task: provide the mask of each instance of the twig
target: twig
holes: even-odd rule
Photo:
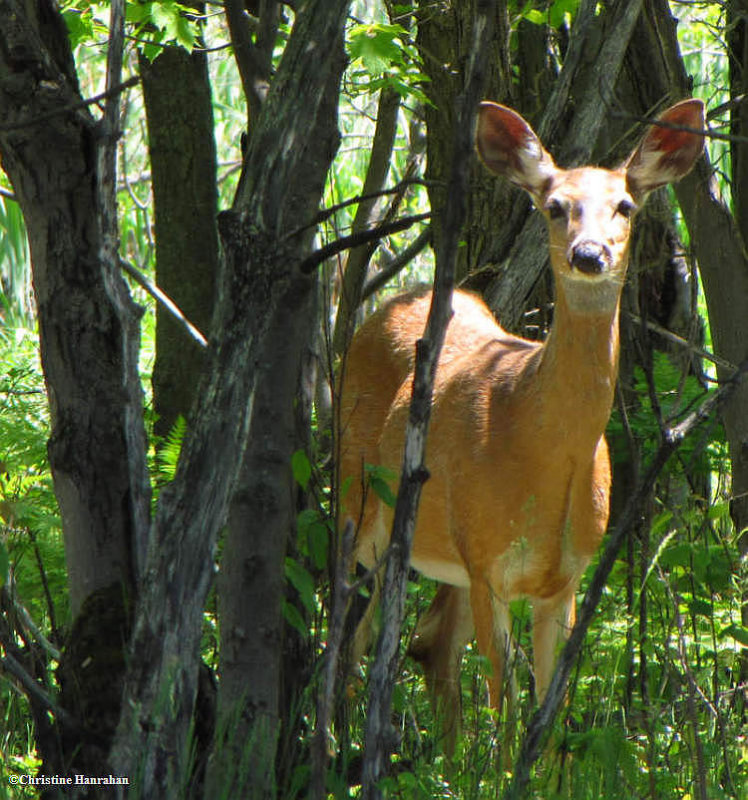
[[[115,86],[89,98],[55,109],[47,113],[19,122],[7,125],[0,125],[0,132],[10,132],[45,123],[58,116],[85,108],[116,96],[139,83],[141,76],[133,76]]]
[[[129,275],[149,294],[169,312],[185,329],[194,340],[203,348],[208,348],[208,341],[198,328],[188,319],[174,301],[135,267],[123,259],[120,259],[120,268]]]
[[[301,262],[300,269],[304,274],[309,274],[327,259],[343,251],[407,229],[418,222],[430,219],[431,213],[426,211],[425,213],[404,217],[394,221],[380,225],[372,229],[342,237],[317,250]]]
[[[34,554],[45,597],[47,604],[47,609],[49,616],[51,631],[56,641],[62,641],[57,623],[54,604],[44,563],[36,536],[33,530],[29,527],[27,530],[29,538],[33,546]],[[54,658],[59,661],[60,656],[59,651]]]
[[[748,136],[719,133],[709,128],[702,129],[698,129],[665,121],[647,116],[637,115],[616,111],[611,111],[610,116],[614,118],[679,131],[696,134],[700,135],[707,138],[724,141],[746,143],[748,142]]]
[[[393,277],[412,261],[432,240],[432,229],[429,225],[399,254],[380,272],[372,277],[365,285],[362,292],[362,301],[367,299],[382,287]]]
[[[33,620],[28,610],[17,599],[14,592],[10,592],[7,584],[2,587],[2,593],[4,600],[12,606],[13,612],[18,618],[23,627],[52,659],[59,662],[61,655],[60,651],[41,631]]]
[[[6,655],[0,659],[0,666],[1,670],[15,679],[31,702],[36,704],[46,711],[51,712],[64,727],[71,731],[81,731],[81,725],[69,713],[55,703],[52,699],[24,669],[16,659],[6,651]]]
[[[285,238],[293,238],[326,221],[339,211],[352,205],[377,199],[385,196],[402,194],[407,187],[413,185],[427,186],[436,182],[418,178],[408,177],[389,188],[355,196],[323,209],[317,213],[311,221],[287,234]]]
[[[693,354],[699,357],[733,372],[737,369],[736,365],[723,358],[698,347],[672,331],[661,326],[651,320],[647,320],[645,324],[647,328],[651,331],[673,343],[688,350]],[[642,324],[642,318],[634,313],[628,312],[629,318],[637,324]]]
[[[748,361],[744,361],[728,380],[684,420],[673,428],[667,428],[657,451],[646,473],[626,505],[618,524],[611,534],[581,605],[577,621],[561,654],[545,699],[529,723],[511,781],[502,800],[519,800],[525,796],[532,766],[539,756],[544,742],[547,738],[565,695],[571,670],[580,652],[586,634],[623,541],[635,526],[641,514],[641,509],[650,494],[663,467],[689,434],[729,398],[748,371]]]
[[[269,78],[268,65],[264,63],[263,55],[253,43],[244,4],[241,0],[225,0],[225,13],[235,57],[248,107],[249,122],[254,123],[261,107],[266,89],[266,83]]]
[[[695,781],[700,800],[708,800],[706,770],[703,747],[700,734],[695,700],[696,694],[701,692],[687,659],[686,638],[684,630],[684,616],[681,610],[682,598],[678,596],[673,596],[676,626],[678,633],[678,654],[686,679],[687,686],[686,695],[686,713],[688,721],[692,727],[695,758]],[[712,705],[707,701],[709,708]]]

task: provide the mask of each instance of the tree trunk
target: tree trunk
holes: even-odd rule
[[[29,238],[40,333],[42,363],[49,396],[52,431],[48,451],[63,527],[73,625],[59,668],[63,706],[96,734],[97,743],[61,733],[66,769],[74,765],[90,774],[103,770],[105,752],[118,715],[123,653],[137,583],[143,568],[148,527],[150,494],[146,465],[141,389],[137,370],[140,310],[132,301],[119,269],[114,211],[113,142],[106,128],[79,105],[81,100],[66,28],[56,6],[44,0],[33,7],[11,0],[0,0],[0,155],[22,208]]]
[[[204,335],[208,335],[213,311],[218,255],[216,159],[211,99],[206,55],[200,52],[188,53],[180,47],[168,46],[151,64],[141,55],[140,66],[146,112],[154,200],[157,284]],[[179,415],[188,418],[205,358],[205,351],[160,304],[156,311],[156,358],[152,376],[155,419],[153,432],[160,438],[167,436]]]
[[[729,59],[730,97],[737,102],[730,112],[730,133],[736,136],[745,137],[748,130],[748,107],[742,99],[748,90],[748,0],[727,0],[727,23],[725,27],[728,45],[727,52]],[[748,146],[745,141],[731,141],[730,146],[732,169],[731,188],[738,228],[745,233],[748,229]]]
[[[498,4],[495,0],[477,0],[467,63],[464,69],[464,87],[457,97],[453,130],[449,180],[444,206],[445,218],[436,252],[437,260],[432,301],[423,337],[417,342],[410,410],[406,429],[401,474],[382,589],[382,626],[370,675],[361,796],[367,800],[377,800],[383,796],[380,781],[387,775],[390,756],[395,744],[390,721],[392,692],[398,673],[401,628],[404,615],[409,562],[422,486],[429,476],[424,464],[426,440],[430,420],[434,380],[439,356],[452,312],[452,300],[460,242],[467,213],[471,163],[474,147],[473,133],[480,94],[486,87],[489,43],[492,39]]]
[[[744,138],[748,133],[748,106],[744,101],[748,86],[748,2],[744,0],[730,0],[727,5],[728,52],[730,56],[730,97],[737,102],[731,113],[731,133]],[[748,561],[748,501],[745,496],[748,485],[748,428],[745,424],[743,405],[730,410],[733,432],[730,438],[733,464],[733,494],[736,499],[732,503],[731,511],[736,527],[740,531],[739,546],[744,563]],[[748,234],[748,146],[745,141],[731,142],[732,176],[731,184],[737,227],[741,234],[744,245]],[[748,629],[748,585],[743,592],[741,616],[743,627]],[[748,682],[748,652],[744,651],[741,672],[742,683]],[[743,396],[744,402],[748,403],[748,391]],[[742,318],[744,327],[746,318]]]
[[[166,45],[152,63],[141,54],[139,62],[148,129],[148,141],[154,203],[156,258],[156,283],[205,337],[209,334],[213,310],[218,260],[216,157],[211,93],[206,54],[198,51],[188,53],[180,47]],[[170,432],[180,416],[189,421],[206,357],[206,350],[160,303],[156,308],[156,354],[152,377],[153,405],[156,417],[153,426],[157,447]],[[204,769],[211,746],[215,719],[216,690],[211,669],[202,664],[199,682],[194,734],[196,763],[192,789],[196,797],[204,777]]]
[[[147,530],[149,493],[145,464],[145,439],[142,424],[142,395],[137,370],[140,309],[133,304],[117,263],[101,261],[105,248],[101,226],[99,184],[91,166],[96,163],[97,125],[86,109],[60,113],[63,107],[81,101],[64,24],[56,9],[42,1],[38,25],[15,0],[1,0],[0,13],[3,46],[0,50],[0,109],[3,121],[0,138],[3,166],[12,182],[24,214],[29,237],[41,341],[42,363],[50,397],[52,430],[48,453],[63,521],[72,611],[76,617],[86,597],[113,584],[121,585],[124,593],[131,594],[137,572],[136,549],[142,548]],[[56,115],[34,124],[33,120],[52,111]]]
[[[270,334],[284,327],[278,323],[302,307],[315,282],[298,268],[311,245],[308,227],[314,218],[338,138],[329,135],[336,122],[335,104],[342,65],[342,34],[348,6],[347,0],[316,0],[300,8],[270,92],[255,125],[233,209],[218,217],[225,261],[221,269],[210,366],[192,426],[187,434],[174,483],[163,490],[153,527],[145,587],[136,616],[122,714],[111,762],[120,773],[142,776],[136,797],[163,798],[177,794],[189,773],[189,728],[194,704],[203,606],[212,575],[213,551],[239,469],[256,402],[263,403],[258,365],[271,349]],[[285,549],[286,523],[279,514],[278,530],[264,530],[263,551],[270,566],[254,579],[267,581],[268,593],[262,597],[263,608],[280,608],[279,577],[271,573]],[[256,788],[259,795],[271,793],[272,787],[262,780]],[[251,693],[256,675],[246,675],[244,687]],[[224,551],[224,559],[237,557]]]

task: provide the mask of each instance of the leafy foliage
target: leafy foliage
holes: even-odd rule
[[[354,92],[373,92],[382,89],[392,89],[404,97],[424,102],[429,102],[421,87],[428,78],[420,69],[420,57],[406,29],[396,24],[374,23],[353,26],[349,32],[348,43],[348,53],[352,61],[350,72]]]
[[[154,0],[153,2],[135,3],[128,3],[126,13],[127,21],[134,24],[136,36],[141,39],[147,38],[148,42],[143,49],[144,54],[150,61],[158,55],[163,45],[177,44],[190,52],[195,44],[198,34],[194,9],[171,0]]]

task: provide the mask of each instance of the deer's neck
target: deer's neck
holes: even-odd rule
[[[568,432],[569,436],[594,445],[603,433],[611,412],[618,369],[619,339],[618,327],[620,302],[618,296],[610,309],[588,313],[572,310],[563,293],[557,291],[554,324],[544,347],[537,375],[542,403],[548,402],[548,420],[554,416]]]

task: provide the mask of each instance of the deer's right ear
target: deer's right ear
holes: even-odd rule
[[[557,169],[551,156],[543,147],[539,139],[527,122],[518,114],[509,108],[492,102],[484,101],[479,105],[476,133],[476,146],[481,159],[490,170],[529,192],[533,197],[538,198],[545,192],[550,181]]]

